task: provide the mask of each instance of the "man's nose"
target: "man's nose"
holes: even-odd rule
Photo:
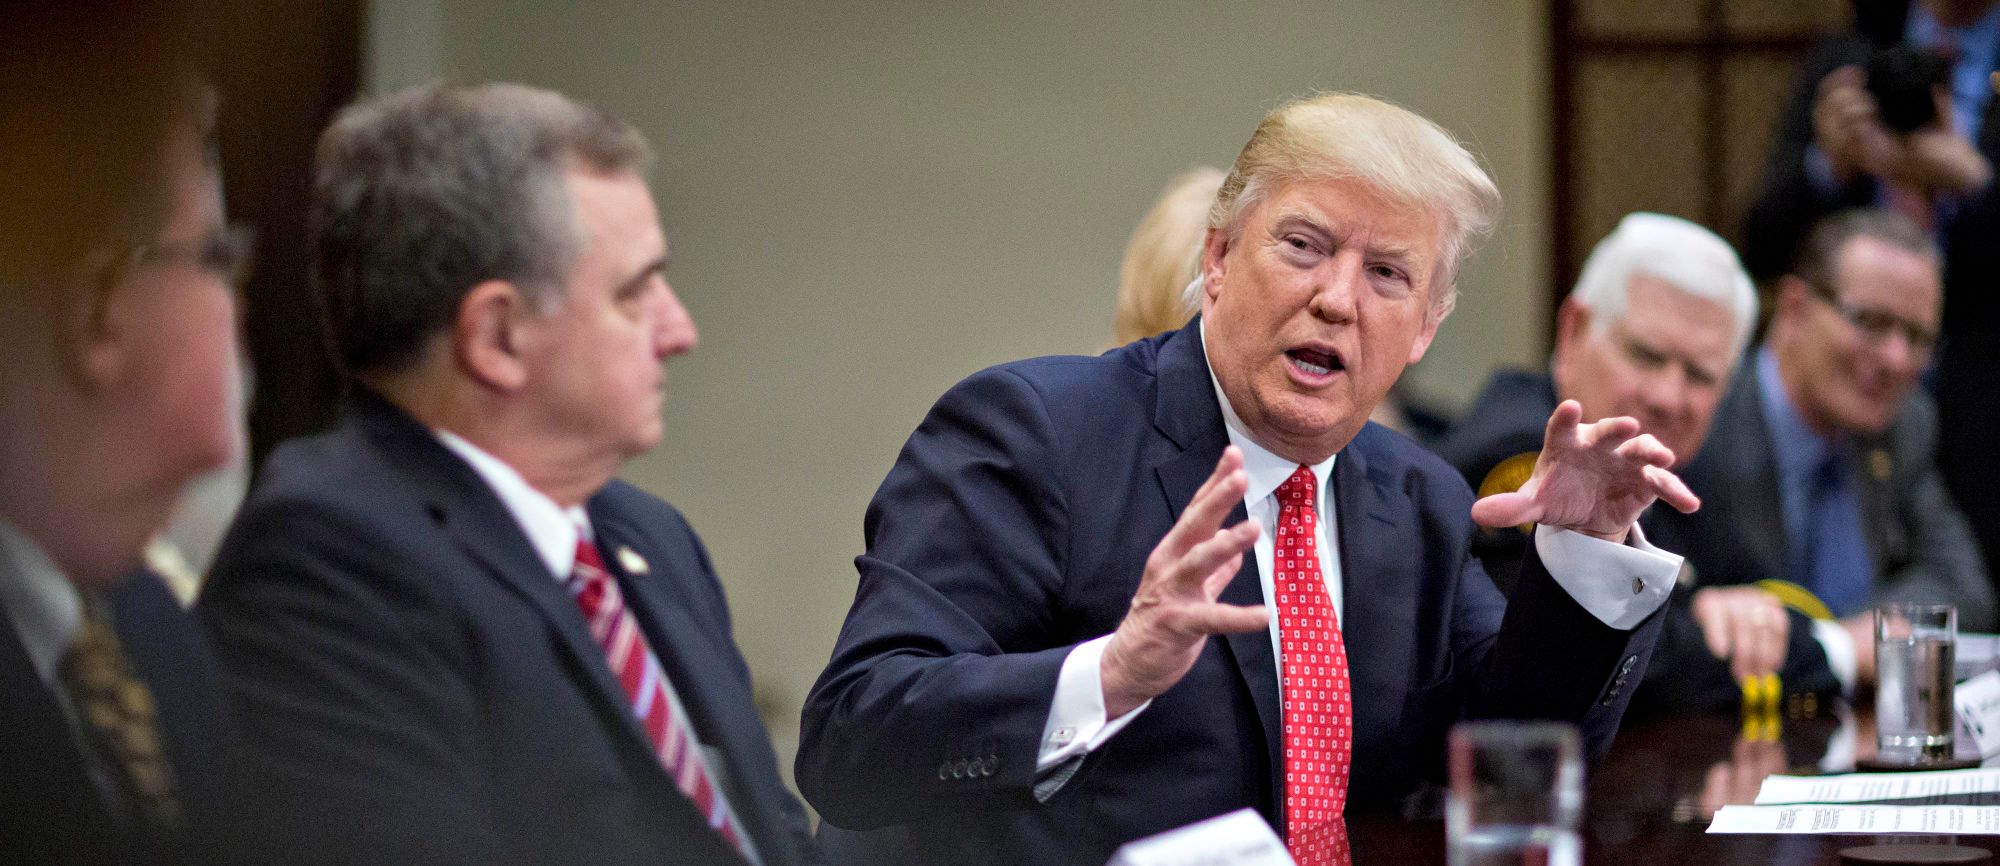
[[[689,353],[695,349],[699,340],[698,330],[691,315],[669,284],[665,290],[655,329],[655,351],[658,357],[665,358]]]
[[[1310,307],[1315,315],[1327,321],[1340,323],[1351,322],[1356,318],[1357,293],[1363,290],[1364,263],[1358,251],[1342,251],[1334,256],[1328,264],[1316,273]]]
[[[1888,333],[1881,339],[1877,349],[1879,355],[1892,371],[1900,375],[1912,375],[1918,371],[1925,359],[1923,353],[1918,350],[1905,329],[1898,327],[1889,329]]]
[[[1640,391],[1641,399],[1649,411],[1664,415],[1678,414],[1688,402],[1688,376],[1680,364],[1671,361],[1648,373]]]

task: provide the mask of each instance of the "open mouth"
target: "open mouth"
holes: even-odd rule
[[[1285,352],[1294,368],[1314,378],[1326,377],[1344,370],[1344,365],[1339,356],[1333,353],[1309,348],[1298,348]]]

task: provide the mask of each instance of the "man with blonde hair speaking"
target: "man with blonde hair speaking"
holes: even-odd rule
[[[830,663],[806,701],[797,781],[832,829],[821,833],[835,859],[856,863],[1102,863],[1122,842],[1248,806],[1271,822],[1302,865],[1342,862],[1348,810],[1392,805],[1442,772],[1446,729],[1466,717],[1563,719],[1578,724],[1593,752],[1606,746],[1649,654],[1679,558],[1648,547],[1632,524],[1656,497],[1686,511],[1698,503],[1668,470],[1675,456],[1626,417],[1581,424],[1573,402],[1551,415],[1540,465],[1520,492],[1479,501],[1443,461],[1366,419],[1407,365],[1422,357],[1452,303],[1458,265],[1496,218],[1500,195],[1471,155],[1434,123],[1373,98],[1339,93],[1290,102],[1264,118],[1221,187],[1205,241],[1200,317],[1185,328],[1088,358],[1044,358],[977,372],[945,394],[910,438],[868,510],[857,595]],[[1490,525],[1542,523],[1511,607],[1470,554],[1473,518]]]

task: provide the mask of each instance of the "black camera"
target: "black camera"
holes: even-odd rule
[[[1948,82],[1952,64],[1950,60],[1930,50],[1901,43],[1878,51],[1872,56],[1867,69],[1867,88],[1877,105],[1880,118],[1885,125],[1899,133],[1906,134],[1938,120],[1932,88]]]

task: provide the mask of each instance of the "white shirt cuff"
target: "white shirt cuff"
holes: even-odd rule
[[[1666,603],[1684,559],[1650,544],[1636,524],[1632,527],[1628,544],[1619,544],[1557,527],[1538,525],[1535,531],[1536,548],[1549,574],[1587,611],[1613,629],[1629,631]]]
[[[1111,636],[1107,635],[1079,645],[1066,657],[1060,672],[1050,713],[1041,738],[1036,771],[1046,771],[1072,758],[1095,750],[1121,730],[1150,705],[1150,700],[1116,719],[1107,720],[1101,681],[1101,658]]]
[[[1828,665],[1840,684],[1843,695],[1852,696],[1855,690],[1858,674],[1858,662],[1853,638],[1837,620],[1812,620],[1814,638],[1818,641],[1826,657]]]

